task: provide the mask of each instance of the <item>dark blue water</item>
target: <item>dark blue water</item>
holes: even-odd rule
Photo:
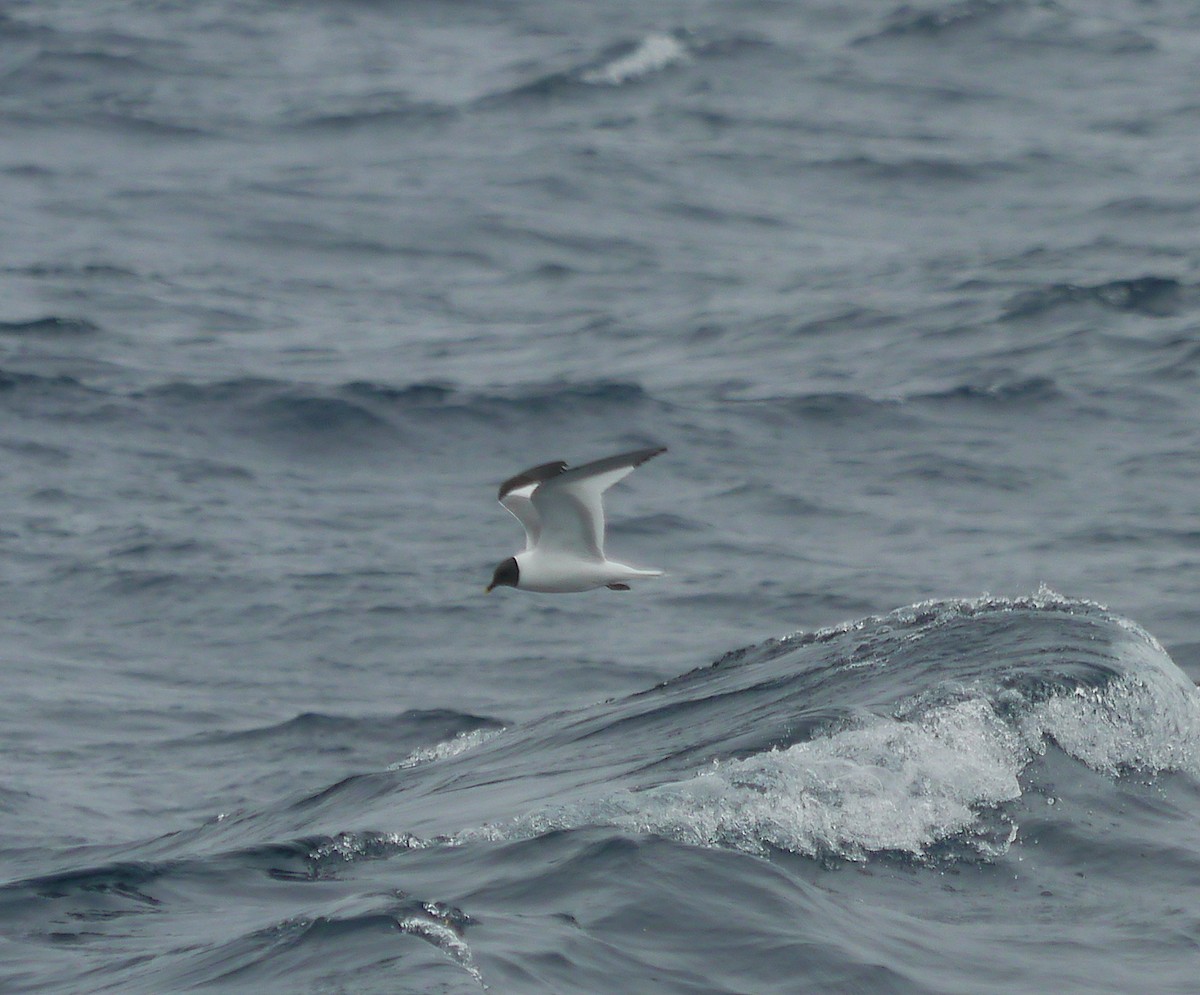
[[[188,4],[0,0],[0,991],[789,993],[1194,992],[1200,968],[1200,488],[1200,60],[1200,13],[1184,0],[535,3],[212,0]],[[609,494],[611,553],[669,573],[628,593],[482,595],[494,564],[520,547],[521,529],[494,501],[498,482],[528,465],[661,444],[671,449]]]

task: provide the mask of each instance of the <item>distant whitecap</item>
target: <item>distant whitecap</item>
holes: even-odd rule
[[[635,48],[623,55],[603,65],[585,72],[581,77],[584,83],[616,86],[687,60],[690,56],[686,46],[670,33],[652,33],[644,38]]]

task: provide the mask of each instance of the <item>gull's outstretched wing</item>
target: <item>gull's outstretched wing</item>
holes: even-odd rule
[[[530,499],[532,507],[540,520],[539,546],[546,550],[592,559],[604,559],[605,524],[602,497],[604,492],[649,459],[666,451],[666,447],[655,447],[612,456],[577,467],[550,474],[534,489]]]
[[[562,473],[567,465],[565,461],[558,460],[539,465],[526,470],[501,484],[498,494],[498,499],[503,506],[521,522],[525,529],[527,538],[526,549],[532,549],[537,542],[541,531],[541,519],[531,500],[531,496],[539,484]]]

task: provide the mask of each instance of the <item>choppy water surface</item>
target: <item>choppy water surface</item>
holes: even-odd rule
[[[0,2],[0,668],[0,987],[7,991],[554,992],[1193,992],[1200,963],[1200,651],[1198,115],[1200,16],[1183,0],[1100,2],[498,4],[347,2]],[[496,483],[526,465],[657,444],[671,449],[610,493],[612,551],[670,573],[627,594],[482,596],[493,565],[520,545],[520,529],[494,501]]]

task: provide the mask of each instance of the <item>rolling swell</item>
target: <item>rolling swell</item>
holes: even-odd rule
[[[1008,320],[1017,321],[1060,310],[1086,305],[1153,318],[1168,318],[1195,307],[1197,297],[1195,288],[1187,287],[1175,278],[1151,275],[1134,278],[1114,280],[1092,285],[1056,284],[1021,294],[1010,304],[1004,316]]]
[[[21,921],[36,945],[83,952],[104,962],[108,981],[135,986],[274,983],[291,969],[384,964],[404,950],[430,978],[462,978],[483,985],[504,963],[479,948],[478,920],[503,933],[537,928],[537,943],[568,950],[576,970],[612,957],[562,915],[545,916],[544,908],[571,908],[570,896],[606,881],[607,916],[637,920],[639,904],[682,901],[655,869],[693,865],[705,850],[767,858],[760,869],[705,860],[703,874],[733,873],[752,903],[779,903],[777,876],[795,861],[990,867],[1023,846],[1059,888],[1070,886],[1076,853],[1092,819],[1108,816],[1107,799],[1129,779],[1200,775],[1200,695],[1147,632],[1100,607],[1043,591],[1029,598],[928,602],[812,632],[798,633],[730,652],[713,663],[623,699],[550,716],[500,734],[496,722],[453,713],[407,713],[396,724],[423,737],[454,736],[391,770],[356,774],[308,798],[233,815],[141,845],[91,850],[98,860],[77,870],[32,876],[0,886],[0,911]],[[226,745],[285,744],[296,750],[320,749],[319,737],[383,730],[336,716],[302,715],[277,726],[233,734]],[[802,891],[778,911],[791,923],[802,908],[840,915],[828,898]],[[192,923],[184,946],[158,931],[182,915]],[[465,899],[440,891],[465,874],[478,882]],[[150,965],[121,955],[148,942],[161,951]],[[843,950],[838,967],[859,977],[858,959]],[[231,921],[226,895],[242,896]],[[531,911],[512,918],[513,902]]]
[[[565,69],[545,74],[502,93],[493,94],[480,100],[481,107],[502,107],[512,102],[553,99],[605,87],[616,87],[658,74],[689,60],[691,56],[687,43],[674,33],[654,32],[634,41],[618,43],[595,58]]]
[[[399,386],[360,380],[328,385],[299,383],[260,377],[210,382],[176,381],[117,396],[121,401],[147,405],[180,421],[223,428],[274,445],[309,448],[315,451],[349,445],[368,449],[409,443],[419,448],[433,431],[477,433],[481,425],[523,423],[536,418],[588,418],[651,403],[650,395],[638,384],[616,381],[526,385],[506,393],[472,390],[444,383],[416,383]]]
[[[853,44],[865,46],[904,42],[931,42],[960,44],[980,41],[1046,45],[1114,55],[1139,54],[1155,50],[1155,42],[1145,34],[1132,28],[1098,28],[1066,7],[1027,0],[958,0],[949,3],[921,6],[905,4],[895,8],[878,29],[861,35]]]
[[[636,384],[617,381],[524,385],[508,394],[471,391],[445,383],[425,382],[399,386],[360,380],[325,387],[260,378],[245,378],[211,383],[187,381],[172,382],[147,389],[144,395],[166,401],[219,407],[260,405],[294,400],[302,405],[321,399],[334,399],[357,402],[374,411],[482,410],[486,412],[507,404],[514,406],[613,402],[623,403],[644,398],[645,392]]]
[[[977,817],[1021,796],[1020,772],[1051,745],[1109,777],[1128,771],[1200,773],[1200,701],[1194,688],[1155,641],[1140,628],[1096,606],[1043,592],[1032,598],[927,603],[829,629],[786,637],[727,654],[715,663],[628,698],[544,718],[540,723],[423,754],[389,773],[361,774],[321,790],[304,805],[306,823],[332,837],[347,830],[345,820],[390,825],[407,838],[516,838],[549,828],[628,823],[646,799],[673,799],[686,822],[686,798],[724,783],[731,791],[746,778],[786,779],[792,769],[869,769],[883,804],[873,808],[871,792],[856,800],[865,819],[903,808],[900,796],[920,781],[925,791],[957,799],[956,817],[901,832],[891,845],[873,845],[871,834],[823,837],[802,810],[821,791],[797,783],[762,796],[773,807],[801,803],[792,846],[754,834],[700,839],[757,851],[768,842],[799,853],[859,859],[894,850],[917,856],[974,826]],[[284,834],[297,811],[290,805],[247,818]],[[948,757],[964,753],[976,763],[980,785],[963,784]],[[887,756],[899,744],[914,766],[891,767]],[[498,728],[498,723],[468,721],[455,735]],[[830,805],[849,804],[828,784]],[[452,798],[440,794],[447,777],[457,786]]]
[[[392,94],[380,94],[367,101],[349,107],[309,110],[289,127],[299,131],[306,131],[339,133],[358,130],[407,129],[423,126],[433,127],[451,123],[457,119],[458,113],[455,108],[428,103],[414,103]]]
[[[1007,13],[1019,11],[1028,6],[1023,0],[959,0],[936,9],[924,9],[906,4],[894,9],[878,32],[864,36],[858,40],[858,44],[887,39],[911,37],[925,39],[936,39],[962,31],[977,28]]]
[[[791,391],[764,397],[759,389],[747,396],[744,383],[718,383],[704,388],[652,390],[633,380],[612,379],[527,383],[500,390],[433,381],[394,384],[358,379],[326,384],[260,377],[208,381],[176,380],[129,389],[119,386],[124,372],[83,368],[78,376],[51,370],[0,370],[0,397],[7,395],[57,418],[88,424],[99,416],[110,422],[164,419],[191,432],[228,434],[285,448],[341,452],[400,446],[419,448],[433,431],[476,439],[481,429],[525,429],[541,423],[558,424],[643,415],[687,429],[709,409],[775,426],[801,423],[820,428],[859,424],[891,430],[901,426],[920,429],[926,413],[942,408],[1036,409],[1060,402],[1068,395],[1054,378],[1000,369],[992,377],[946,376],[946,386],[931,390]],[[1161,364],[1163,375],[1177,380],[1195,366],[1195,351],[1187,339],[1169,335],[1163,342],[1138,342],[1136,360]]]
[[[449,902],[416,897],[398,889],[357,894],[330,879],[320,895],[310,893],[317,880],[305,855],[318,841],[301,841],[295,844],[241,851],[202,861],[118,862],[71,873],[33,879],[0,889],[0,909],[42,926],[35,939],[53,948],[84,949],[103,942],[115,962],[107,972],[123,986],[145,986],[145,990],[173,990],[200,985],[277,984],[301,968],[341,980],[365,964],[385,963],[404,951],[412,967],[438,977],[454,974],[448,966],[478,975],[464,936],[473,919]],[[197,920],[199,942],[181,944],[156,929],[167,912]],[[159,947],[154,959],[124,955],[129,939],[153,935]],[[249,880],[255,880],[256,899],[243,902],[231,918],[223,895],[243,893]],[[298,907],[289,899],[292,891],[307,884],[309,892]],[[9,972],[19,967],[24,955],[10,961]]]
[[[388,715],[366,718],[307,712],[275,725],[201,737],[203,742],[217,744],[267,743],[321,749],[335,748],[338,740],[365,737],[375,740],[384,737],[416,747],[419,743],[439,742],[460,734],[486,728],[499,728],[502,724],[487,718],[463,714],[443,709],[429,710],[411,710],[397,716]]]
[[[99,326],[85,319],[51,315],[23,321],[0,321],[0,335],[51,337],[64,336],[91,335],[100,331]]]
[[[988,859],[1008,850],[1019,828],[1004,808],[1022,797],[1021,773],[1051,746],[1111,777],[1126,771],[1200,771],[1200,701],[1195,690],[1149,635],[1097,607],[1046,595],[1015,601],[936,602],[833,629],[753,647],[607,709],[571,722],[538,752],[550,749],[564,769],[578,768],[580,748],[593,758],[609,756],[612,741],[645,744],[643,756],[614,758],[604,784],[516,818],[466,833],[490,838],[601,824],[760,853],[776,848],[808,856],[860,860],[893,852],[923,858],[951,846]],[[516,754],[525,744],[511,731],[495,749]]]

